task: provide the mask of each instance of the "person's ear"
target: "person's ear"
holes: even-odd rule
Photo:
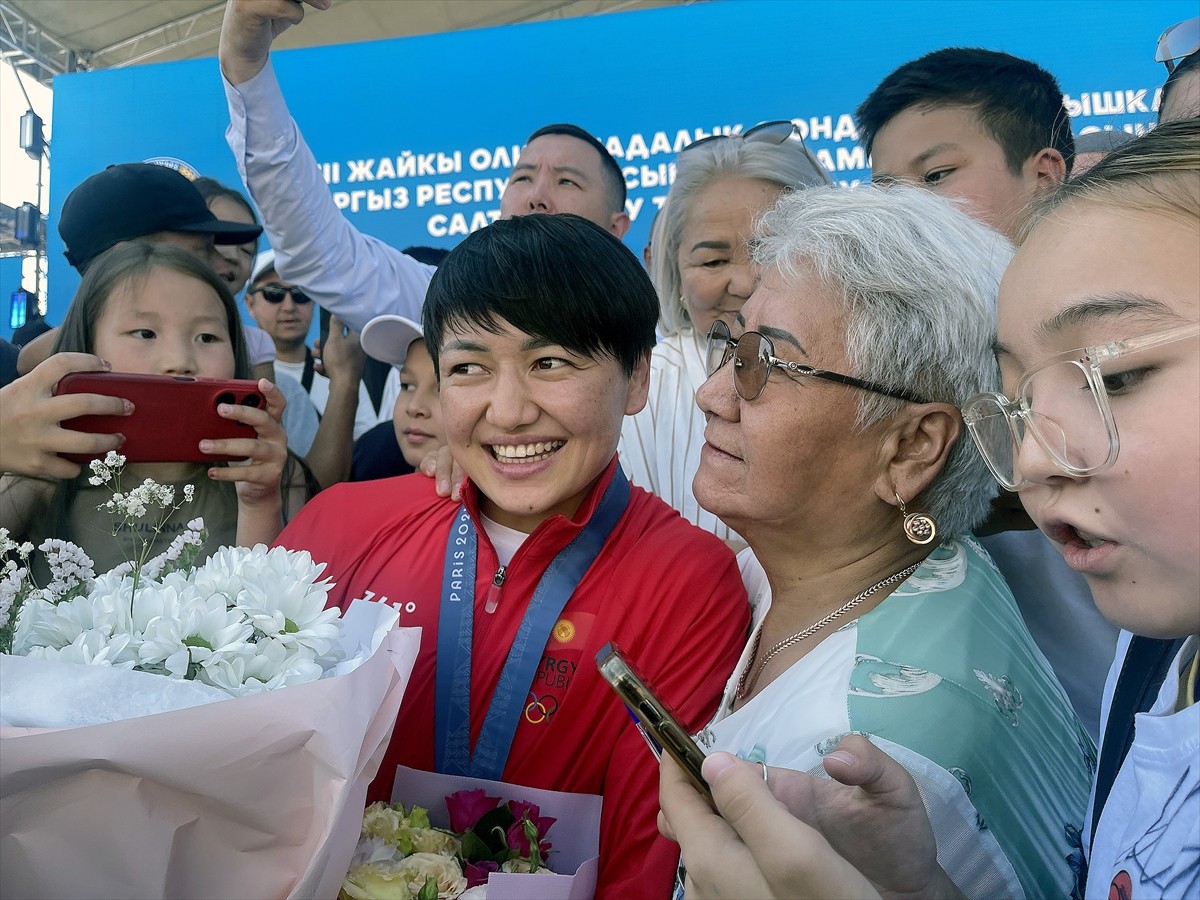
[[[928,488],[944,469],[951,451],[962,435],[963,425],[961,415],[955,406],[945,403],[915,404],[892,425],[881,446],[883,461],[874,491],[884,502],[893,503],[897,494],[907,501],[919,495]]]
[[[642,410],[647,403],[650,372],[650,366],[651,350],[645,350],[638,358],[629,380],[625,410],[625,415],[634,415]]]
[[[626,212],[622,211],[617,213],[613,213],[610,219],[609,230],[619,239],[623,239],[631,226],[631,220],[629,216]]]
[[[1044,147],[1025,163],[1025,170],[1034,178],[1039,192],[1057,189],[1067,177],[1067,171],[1065,159],[1060,151],[1051,147]]]

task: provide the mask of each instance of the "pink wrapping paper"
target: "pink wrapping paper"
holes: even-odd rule
[[[0,728],[0,896],[31,898],[334,898],[357,843],[367,787],[382,760],[419,646],[420,629],[394,629],[363,664],[348,674],[260,694],[120,721],[67,729]]]
[[[539,806],[541,814],[558,818],[548,835],[553,848],[547,865],[557,874],[523,874],[493,873],[488,876],[487,900],[589,900],[594,896],[598,867],[599,828],[603,797],[597,795],[551,791],[484,779],[435,773],[399,766],[391,801],[407,806],[419,805],[427,809],[433,826],[448,828],[449,820],[444,798],[459,790],[482,788],[491,796],[534,803]]]

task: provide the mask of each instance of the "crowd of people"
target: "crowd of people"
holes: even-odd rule
[[[602,796],[598,897],[1195,896],[1200,890],[1200,252],[1200,18],[1167,30],[1157,49],[1168,70],[1156,130],[1132,139],[1076,143],[1057,80],[1035,63],[991,50],[948,47],[907,63],[882,80],[855,112],[874,184],[838,188],[788,119],[686,146],[642,261],[621,242],[629,227],[622,170],[600,141],[575,124],[550,124],[530,134],[502,197],[501,218],[447,252],[394,248],[355,229],[335,206],[269,62],[273,38],[329,0],[228,0],[219,53],[230,116],[227,138],[246,192],[151,164],[116,164],[81,183],[66,200],[58,227],[82,282],[61,327],[22,348],[16,380],[0,388],[0,525],[19,539],[68,538],[106,567],[129,551],[98,524],[96,489],[69,458],[119,449],[121,436],[76,432],[62,423],[83,414],[129,416],[129,401],[95,394],[54,395],[56,382],[76,370],[258,379],[265,407],[221,406],[220,415],[252,427],[254,438],[203,441],[201,451],[244,463],[139,463],[132,475],[194,488],[212,545],[263,543],[310,551],[334,582],[331,605],[369,597],[401,607],[400,625],[423,628],[415,671],[370,799],[389,799],[397,764]],[[604,644],[617,642],[705,750],[711,807],[668,756],[659,765],[592,661]],[[306,342],[317,309],[328,317],[318,347]]]

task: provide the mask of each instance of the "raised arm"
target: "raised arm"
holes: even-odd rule
[[[322,306],[338,316],[352,329],[360,332],[370,318],[382,313],[393,313],[417,320],[433,268],[418,262],[376,238],[358,232],[335,205],[313,155],[291,117],[269,61],[269,48],[274,37],[303,18],[306,5],[319,9],[328,8],[328,0],[229,0],[224,16],[219,53],[231,120],[226,136],[245,186],[262,213],[264,229],[276,254],[276,270],[284,279],[300,284]]]

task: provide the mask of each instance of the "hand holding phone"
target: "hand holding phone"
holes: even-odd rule
[[[127,416],[88,415],[66,420],[61,425],[67,429],[97,434],[122,434],[125,439],[118,451],[130,462],[202,462],[235,461],[237,457],[208,454],[198,450],[201,439],[219,440],[258,437],[254,427],[222,417],[217,410],[219,404],[233,404],[265,409],[265,399],[256,381],[108,372],[76,372],[64,376],[55,387],[55,395],[87,393],[127,399],[134,405],[134,412]],[[61,454],[66,458],[79,463],[102,457],[102,454]]]
[[[640,676],[624,658],[619,647],[610,642],[597,653],[596,662],[601,673],[625,703],[635,723],[657,757],[659,750],[665,750],[681,767],[691,782],[709,804],[715,809],[710,789],[701,772],[705,754],[664,703],[656,697]]]

